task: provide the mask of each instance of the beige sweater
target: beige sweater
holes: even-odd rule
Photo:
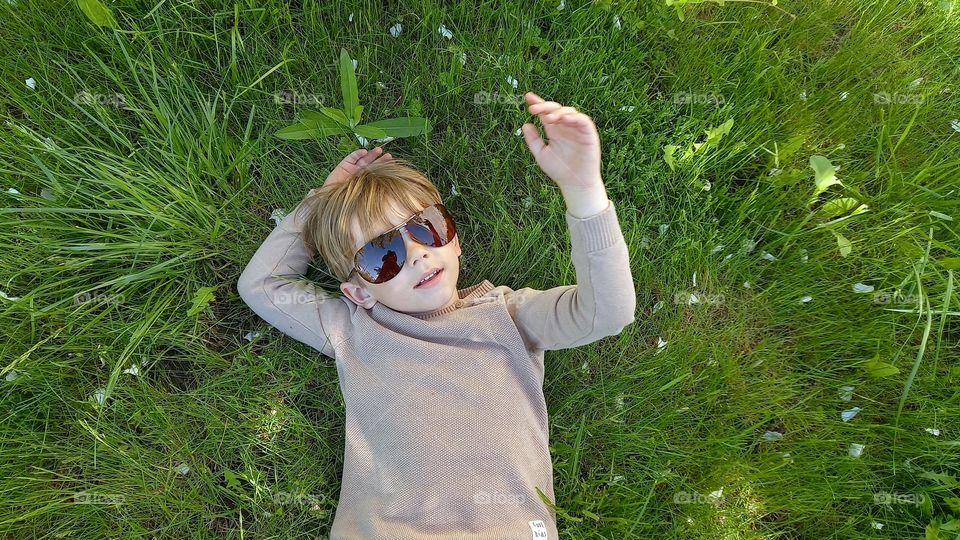
[[[369,311],[342,296],[332,296],[302,279],[313,256],[302,241],[296,210],[287,215],[264,241],[240,276],[237,290],[252,310],[280,331],[334,359],[346,408],[343,472],[338,504],[330,535],[331,540],[461,539],[489,540],[558,539],[555,513],[537,495],[538,488],[555,504],[547,411],[543,392],[544,351],[575,347],[617,334],[634,320],[635,294],[627,248],[612,201],[602,212],[579,220],[566,211],[577,283],[543,290],[495,286],[488,279],[458,291],[461,300],[446,308],[415,316],[393,310],[377,302]]]

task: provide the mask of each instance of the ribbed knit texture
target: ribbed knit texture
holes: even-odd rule
[[[558,539],[555,514],[538,496],[537,487],[555,504],[547,411],[543,393],[544,351],[581,346],[618,333],[634,320],[635,296],[627,249],[612,201],[602,212],[579,220],[566,211],[577,283],[544,290],[495,286],[487,280],[457,291],[460,300],[445,308],[418,314],[401,313],[378,303],[368,311],[342,296],[332,296],[302,279],[314,255],[304,246],[295,210],[286,216],[261,245],[239,278],[238,291],[248,305],[275,328],[334,359],[346,408],[344,464],[339,500],[330,535],[331,540],[457,539],[485,540]]]

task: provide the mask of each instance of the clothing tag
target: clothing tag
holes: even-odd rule
[[[534,521],[529,521],[528,523],[532,531],[532,540],[548,540],[548,532],[546,526],[542,520],[536,520]]]

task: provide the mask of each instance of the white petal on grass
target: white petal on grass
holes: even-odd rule
[[[518,136],[522,136],[522,127],[518,128],[517,128],[516,132],[515,130],[515,135]]]
[[[465,65],[466,61],[466,53],[462,51],[460,51],[457,53],[462,65]]]
[[[375,142],[384,144],[390,142],[395,139],[395,137],[389,136],[388,137],[377,139],[375,139]]]
[[[621,106],[619,110],[621,111],[632,112],[635,110],[635,106]]]
[[[612,480],[611,484],[616,484],[624,480],[624,476],[620,475],[615,475]]]
[[[912,87],[916,87],[920,85],[923,81],[925,77],[920,77],[910,82],[909,86]]]
[[[724,246],[723,244],[715,246],[711,251],[710,254],[714,254],[723,250]]]
[[[581,370],[583,373],[587,373],[589,372],[589,368],[588,361],[585,360],[582,364],[581,366]]]
[[[244,335],[244,339],[251,342],[255,339],[261,336],[261,332],[257,331],[255,332],[248,332]]]
[[[458,196],[460,193],[457,189],[456,185],[452,185],[451,188],[451,195],[454,196]]]
[[[453,35],[452,31],[449,30],[446,26],[441,24],[439,28],[438,27],[438,32],[444,37],[448,39],[451,39]]]
[[[849,95],[849,93],[845,91],[840,93],[839,98],[841,101],[846,99]]]
[[[880,522],[874,521],[872,521],[871,526],[875,529],[879,530],[883,528],[884,526],[884,524]]]
[[[872,285],[868,285],[861,282],[857,282],[852,286],[854,293],[869,293],[874,291],[874,287]]]
[[[565,4],[564,0],[560,0],[560,2],[557,8],[558,11],[563,10],[565,6]]]
[[[509,84],[514,88],[518,88],[518,80],[511,76],[507,76],[506,81]]]
[[[935,428],[925,428],[925,431],[930,434],[934,436],[940,436],[941,433],[939,429]]]
[[[391,36],[395,38],[400,34],[402,30],[402,26],[400,23],[396,23],[396,24],[391,27],[390,26],[389,32]]]
[[[846,401],[851,401],[853,395],[854,387],[852,386],[842,386],[839,390],[839,399]]]
[[[615,15],[614,18],[614,27],[621,30],[622,26],[621,18],[619,15]]]
[[[140,374],[139,367],[136,363],[129,368],[123,370],[123,373],[128,374],[135,376],[137,376]]]
[[[358,65],[358,61],[354,59],[350,60],[352,61],[353,68],[356,69]]]
[[[659,233],[662,235],[666,233],[670,225],[666,224],[660,224],[658,228]]]
[[[274,220],[276,225],[279,225],[286,215],[286,212],[283,210],[278,208],[273,210],[271,214],[270,219]]]
[[[657,350],[655,354],[658,354],[663,351],[667,344],[667,341],[663,340],[662,337],[658,337]]]
[[[807,296],[802,297],[799,301],[799,303],[804,304],[808,303],[813,300],[812,296],[807,295]]]
[[[801,100],[804,101],[808,100],[807,99],[807,95],[806,91],[802,91],[799,95]]]
[[[32,78],[29,78],[24,81],[26,85],[27,86],[32,89],[36,89],[36,83],[35,79],[31,77]]]
[[[841,418],[843,422],[847,422],[857,416],[862,409],[859,407],[855,407],[841,412]]]
[[[793,463],[795,461],[794,460],[789,452],[783,452],[782,456],[785,462],[789,463]]]
[[[687,305],[697,304],[699,303],[699,299],[696,294],[691,293],[688,297],[687,301]]]
[[[744,283],[743,281],[743,287],[748,289],[752,287],[752,285],[749,281],[745,281]]]
[[[362,136],[358,135],[356,135],[356,137],[358,141],[361,146],[366,146],[368,142],[368,139]]]
[[[729,259],[733,257],[733,253],[729,253],[731,254],[726,255],[722,261],[720,262],[725,262],[729,260]]]
[[[692,286],[695,287],[697,286],[697,272],[695,271],[692,276]]]
[[[19,373],[14,369],[13,369],[7,373],[5,377],[6,382],[7,381],[12,381],[19,377]]]
[[[724,487],[721,487],[721,488],[710,493],[709,496],[711,499],[716,500],[722,497]]]
[[[348,22],[352,22],[353,21],[354,13],[351,12],[349,15],[348,20]]]
[[[660,301],[656,302],[652,309],[652,313],[655,313],[661,309],[664,305],[664,301]]]
[[[837,149],[841,150],[845,149],[845,144],[841,143],[837,146]]]
[[[849,446],[848,452],[851,457],[858,458],[860,457],[865,447],[864,445],[856,443],[851,443]]]
[[[756,246],[756,242],[751,239],[744,239],[741,246],[743,251],[746,253],[750,253],[754,250]]]
[[[776,258],[774,255],[764,251],[763,250],[761,258],[765,260],[772,261],[776,260]]]
[[[953,119],[950,124],[951,128],[958,132],[960,132],[960,119]]]
[[[772,442],[782,440],[783,434],[779,432],[769,430],[764,433],[763,438],[768,441]]]
[[[808,257],[806,249],[801,249],[800,254],[801,252],[801,262],[803,263],[807,263],[808,261]]]
[[[778,168],[774,168],[769,171],[768,172],[768,176],[775,176],[779,175],[782,171],[782,169]]]
[[[106,393],[105,389],[101,387],[95,390],[91,397],[100,405],[103,405],[105,401],[105,397]]]
[[[19,300],[20,297],[12,297],[7,295],[4,291],[0,291],[0,298],[3,298],[4,300],[13,301]]]
[[[175,469],[179,474],[184,475],[188,474],[190,471],[190,469],[188,465],[184,463],[180,463]]]

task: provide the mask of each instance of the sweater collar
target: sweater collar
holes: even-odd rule
[[[481,282],[465,288],[457,290],[458,300],[443,308],[440,308],[430,311],[418,313],[408,313],[408,315],[424,320],[452,312],[464,306],[466,300],[481,296],[492,290],[494,286],[490,281],[485,279]]]

